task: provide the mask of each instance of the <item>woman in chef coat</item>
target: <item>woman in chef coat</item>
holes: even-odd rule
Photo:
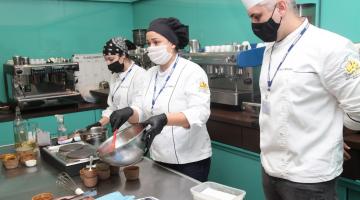
[[[143,87],[143,79],[145,75],[146,71],[142,68],[135,64],[129,57],[128,51],[137,48],[132,42],[121,37],[115,37],[106,42],[105,46],[103,48],[103,52],[104,58],[108,66],[108,69],[112,72],[112,76],[110,82],[110,88],[107,102],[109,106],[102,113],[102,118],[97,122],[86,127],[88,129],[95,126],[103,126],[109,123],[110,116],[113,111],[126,107],[130,105],[134,102],[136,98],[141,96],[141,91]],[[122,126],[125,127],[126,125]]]
[[[210,113],[210,92],[208,86],[208,77],[202,68],[196,64],[179,56],[178,49],[184,48],[188,42],[188,34],[187,29],[177,18],[160,18],[151,22],[146,35],[148,46],[148,55],[152,62],[157,65],[148,70],[147,74],[146,87],[144,88],[142,101],[136,103],[129,107],[113,112],[110,119],[113,128],[118,128],[127,120],[132,123],[141,122],[152,127],[146,132],[147,144],[152,159],[161,164],[185,174],[200,181],[206,181],[208,176],[212,153],[210,140],[206,126]]]

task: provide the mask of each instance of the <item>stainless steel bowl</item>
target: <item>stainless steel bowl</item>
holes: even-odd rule
[[[113,140],[113,135],[109,138],[99,146],[97,150],[99,158],[103,161],[113,166],[125,166],[130,165],[137,162],[142,159],[144,152],[145,143],[142,138],[144,133],[145,128],[140,124],[135,124],[121,131],[117,131],[115,145],[114,147]]]
[[[106,140],[107,136],[107,128],[105,128],[100,126],[98,127],[93,127],[89,130],[83,129],[81,129],[74,132],[79,133],[82,140],[93,145],[97,147]]]

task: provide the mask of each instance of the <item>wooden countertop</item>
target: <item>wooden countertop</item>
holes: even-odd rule
[[[249,110],[239,111],[225,107],[220,107],[216,106],[218,107],[213,107],[211,108],[211,112],[210,119],[213,120],[222,122],[229,123],[236,125],[244,126],[246,127],[259,129],[258,115],[255,111],[248,109]]]
[[[97,98],[102,102],[106,102],[109,92],[109,89],[99,89],[97,90],[90,90],[90,92],[93,96]]]

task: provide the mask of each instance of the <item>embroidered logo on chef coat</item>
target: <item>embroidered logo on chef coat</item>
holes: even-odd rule
[[[204,92],[208,91],[209,88],[208,87],[207,83],[203,81],[201,81],[199,85],[199,87],[200,91]]]
[[[207,89],[208,87],[208,85],[203,81],[201,81],[200,84],[200,88],[203,89]]]
[[[347,79],[354,78],[352,79],[359,77],[360,75],[360,65],[359,60],[350,58],[347,62],[344,69],[345,70],[345,74]]]

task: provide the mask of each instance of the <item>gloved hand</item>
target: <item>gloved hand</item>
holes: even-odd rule
[[[163,128],[167,123],[168,122],[166,114],[162,114],[154,116],[151,117],[144,122],[143,123],[144,126],[150,125],[150,128],[144,133],[145,145],[146,150],[145,151],[145,155],[150,148],[150,147],[156,135],[157,135],[161,132]]]
[[[129,107],[125,107],[125,108],[120,109],[113,112],[110,117],[110,122],[113,130],[117,129],[123,125],[133,114],[133,109]]]
[[[91,124],[86,127],[87,130],[91,129],[92,127],[96,127],[101,126],[101,123],[100,122],[96,122],[96,123]]]

